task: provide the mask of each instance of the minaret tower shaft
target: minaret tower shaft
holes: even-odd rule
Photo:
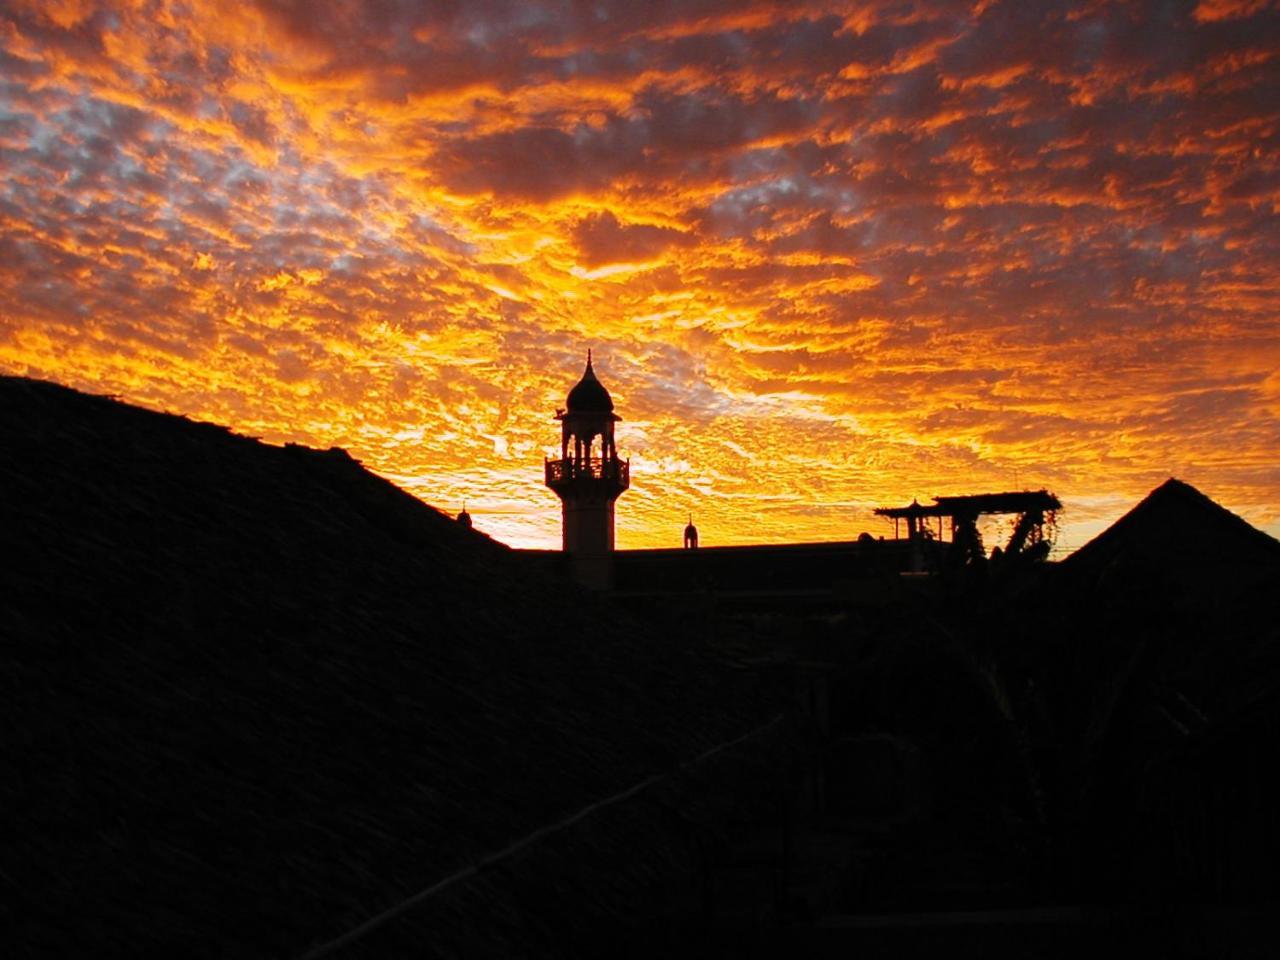
[[[614,549],[614,502],[629,486],[629,461],[618,458],[614,437],[614,425],[621,419],[613,411],[613,402],[608,392],[595,375],[589,350],[586,368],[581,379],[568,394],[566,408],[555,413],[562,426],[561,458],[545,460],[545,483],[562,500],[563,520],[563,549],[570,557],[575,576],[582,583],[600,589],[609,588],[611,580],[611,555]]]

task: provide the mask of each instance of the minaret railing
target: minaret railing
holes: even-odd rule
[[[566,458],[545,461],[545,476],[547,484],[570,482],[578,480],[610,480],[618,482],[625,489],[629,484],[629,461],[616,458],[598,458],[582,459]]]

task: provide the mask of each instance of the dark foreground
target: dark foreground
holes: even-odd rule
[[[0,809],[8,834],[0,861],[0,918],[8,956],[501,957],[716,955],[1074,957],[1109,946],[1156,956],[1261,956],[1277,942],[1269,921],[1280,894],[1280,801],[1272,773],[1280,724],[1280,546],[1189,487],[1170,480],[1098,540],[1061,565],[971,566],[940,577],[865,583],[819,613],[725,607],[698,597],[637,605],[586,593],[370,475],[342,452],[270,447],[218,429],[29,381],[0,379],[0,517],[9,571],[0,603]]]

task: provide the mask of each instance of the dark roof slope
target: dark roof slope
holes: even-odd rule
[[[538,572],[536,566],[367,472],[342,451],[269,446],[214,427],[29,380],[0,377],[0,532],[8,561],[0,612],[0,810],[8,837],[0,879],[0,915],[13,956],[171,952],[187,955],[297,955],[496,849],[760,723],[753,694],[739,694],[724,669],[668,636],[652,636],[601,601]],[[454,939],[485,936],[482,921],[461,919]]]
[[[1209,568],[1220,575],[1234,573],[1251,567],[1274,568],[1280,566],[1280,543],[1182,481],[1170,478],[1119,520],[1065,560],[1062,566],[1078,573],[1099,574],[1118,565],[1146,564],[1196,574]]]

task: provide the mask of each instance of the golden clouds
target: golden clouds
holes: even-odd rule
[[[575,15],[534,3],[393,8],[353,1],[320,18],[308,4],[41,4],[0,14],[0,146],[7,177],[0,190],[0,365],[229,423],[270,439],[341,445],[443,507],[467,498],[482,528],[520,542],[555,543],[556,501],[538,486],[538,459],[556,436],[549,419],[591,345],[624,417],[619,447],[635,455],[635,484],[619,507],[623,545],[673,542],[689,508],[710,542],[850,536],[873,525],[866,504],[1015,483],[1049,485],[1071,503],[1122,503],[1175,472],[1256,517],[1276,496],[1277,261],[1277,109],[1271,102],[1277,18],[1250,3],[1202,3],[1192,11],[1099,4],[1068,14],[1042,4],[861,4],[846,11],[804,4],[599,5]]]

